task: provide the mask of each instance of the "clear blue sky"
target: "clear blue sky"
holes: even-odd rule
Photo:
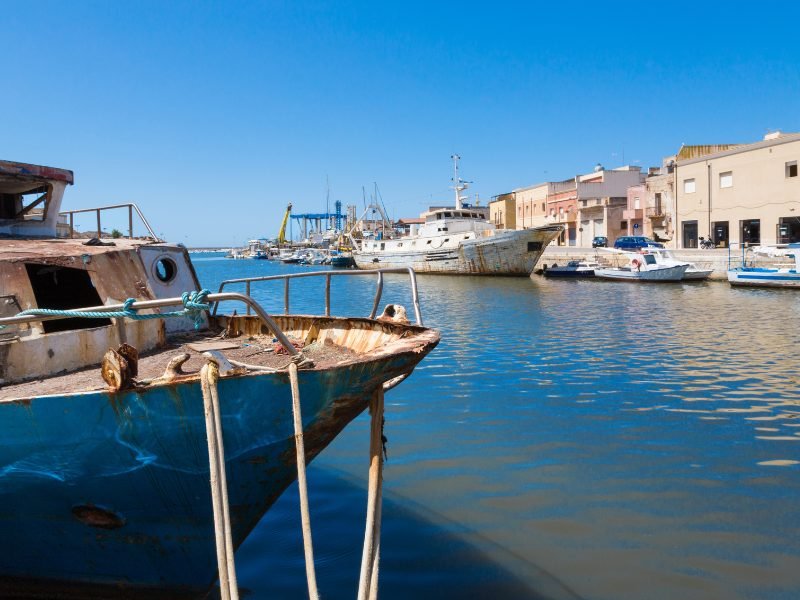
[[[65,195],[65,209],[126,201],[138,202],[158,233],[189,245],[238,244],[251,237],[274,236],[288,200],[298,212],[324,212],[327,176],[332,198],[362,206],[362,189],[376,183],[393,218],[415,216],[429,204],[450,200],[451,153],[462,155],[462,174],[483,199],[519,187],[590,171],[597,161],[610,168],[625,163],[654,166],[684,143],[751,142],[771,130],[800,131],[800,2],[667,3],[333,2],[72,2],[3,2],[0,35],[2,63],[0,158],[73,169],[77,182]]]

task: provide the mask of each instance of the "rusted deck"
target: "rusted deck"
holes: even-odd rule
[[[137,381],[151,380],[162,376],[170,360],[185,354],[189,355],[189,360],[182,364],[182,372],[188,375],[198,373],[207,360],[201,355],[209,348],[205,345],[226,346],[220,351],[226,358],[250,365],[282,369],[288,366],[291,357],[281,351],[271,335],[243,335],[233,338],[224,337],[220,334],[209,332],[199,332],[172,337],[166,347],[143,354],[139,359]],[[101,376],[99,364],[77,371],[0,387],[0,401],[46,395],[106,389],[106,384]],[[356,357],[358,353],[325,340],[312,343],[302,348],[303,355],[314,362],[315,368],[327,368]]]

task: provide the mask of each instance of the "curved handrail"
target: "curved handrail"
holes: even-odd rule
[[[325,315],[330,317],[330,282],[332,277],[351,276],[368,276],[377,274],[376,291],[372,309],[369,318],[374,319],[377,313],[383,291],[384,273],[405,273],[409,275],[416,322],[418,326],[423,326],[423,322],[419,303],[418,290],[415,271],[409,267],[401,268],[386,268],[373,270],[351,271],[315,271],[232,279],[223,281],[219,286],[218,293],[222,293],[223,289],[229,285],[244,283],[246,287],[246,297],[250,296],[251,283],[255,282],[284,280],[284,311],[287,315],[289,311],[289,292],[291,279],[311,277],[326,277],[325,302]],[[210,295],[208,300],[216,302],[210,314],[216,315],[219,302],[212,299],[214,295]]]

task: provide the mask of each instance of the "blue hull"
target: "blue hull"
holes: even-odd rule
[[[38,588],[56,590],[65,584],[104,588],[104,597],[124,596],[134,590],[159,589],[169,597],[202,594],[216,581],[216,561],[203,404],[199,383],[195,381],[115,394],[96,392],[0,403],[0,527],[4,533],[0,561],[0,593],[36,579]],[[234,543],[238,547],[269,507],[296,477],[290,391],[287,374],[263,374],[221,379],[219,386]],[[349,421],[362,412],[384,381],[412,369],[423,355],[409,352],[323,371],[300,371],[300,384],[306,452],[309,460],[321,451]]]

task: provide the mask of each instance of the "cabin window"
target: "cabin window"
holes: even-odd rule
[[[649,265],[652,265],[656,264],[656,260],[654,256],[651,254],[647,254],[643,256],[645,263]]]
[[[399,242],[398,244],[397,242],[397,247],[401,247],[403,246],[403,242]]]
[[[52,186],[38,183],[24,182],[5,184],[0,188],[0,219],[15,220],[44,220]]]
[[[157,279],[163,283],[169,283],[175,279],[178,270],[177,265],[174,260],[168,257],[162,257],[155,262],[153,266],[153,271]]]
[[[63,310],[98,306],[103,304],[91,280],[89,273],[84,270],[53,265],[25,264],[38,308],[55,309]],[[70,318],[41,322],[45,333],[91,328],[110,325],[112,320],[106,318]]]
[[[450,240],[449,238],[445,238],[444,241],[445,243],[450,241]]]
[[[445,218],[452,218],[453,214],[450,212],[445,212],[444,215]]]
[[[380,245],[380,249],[383,250],[385,249],[385,243],[382,242]]]

